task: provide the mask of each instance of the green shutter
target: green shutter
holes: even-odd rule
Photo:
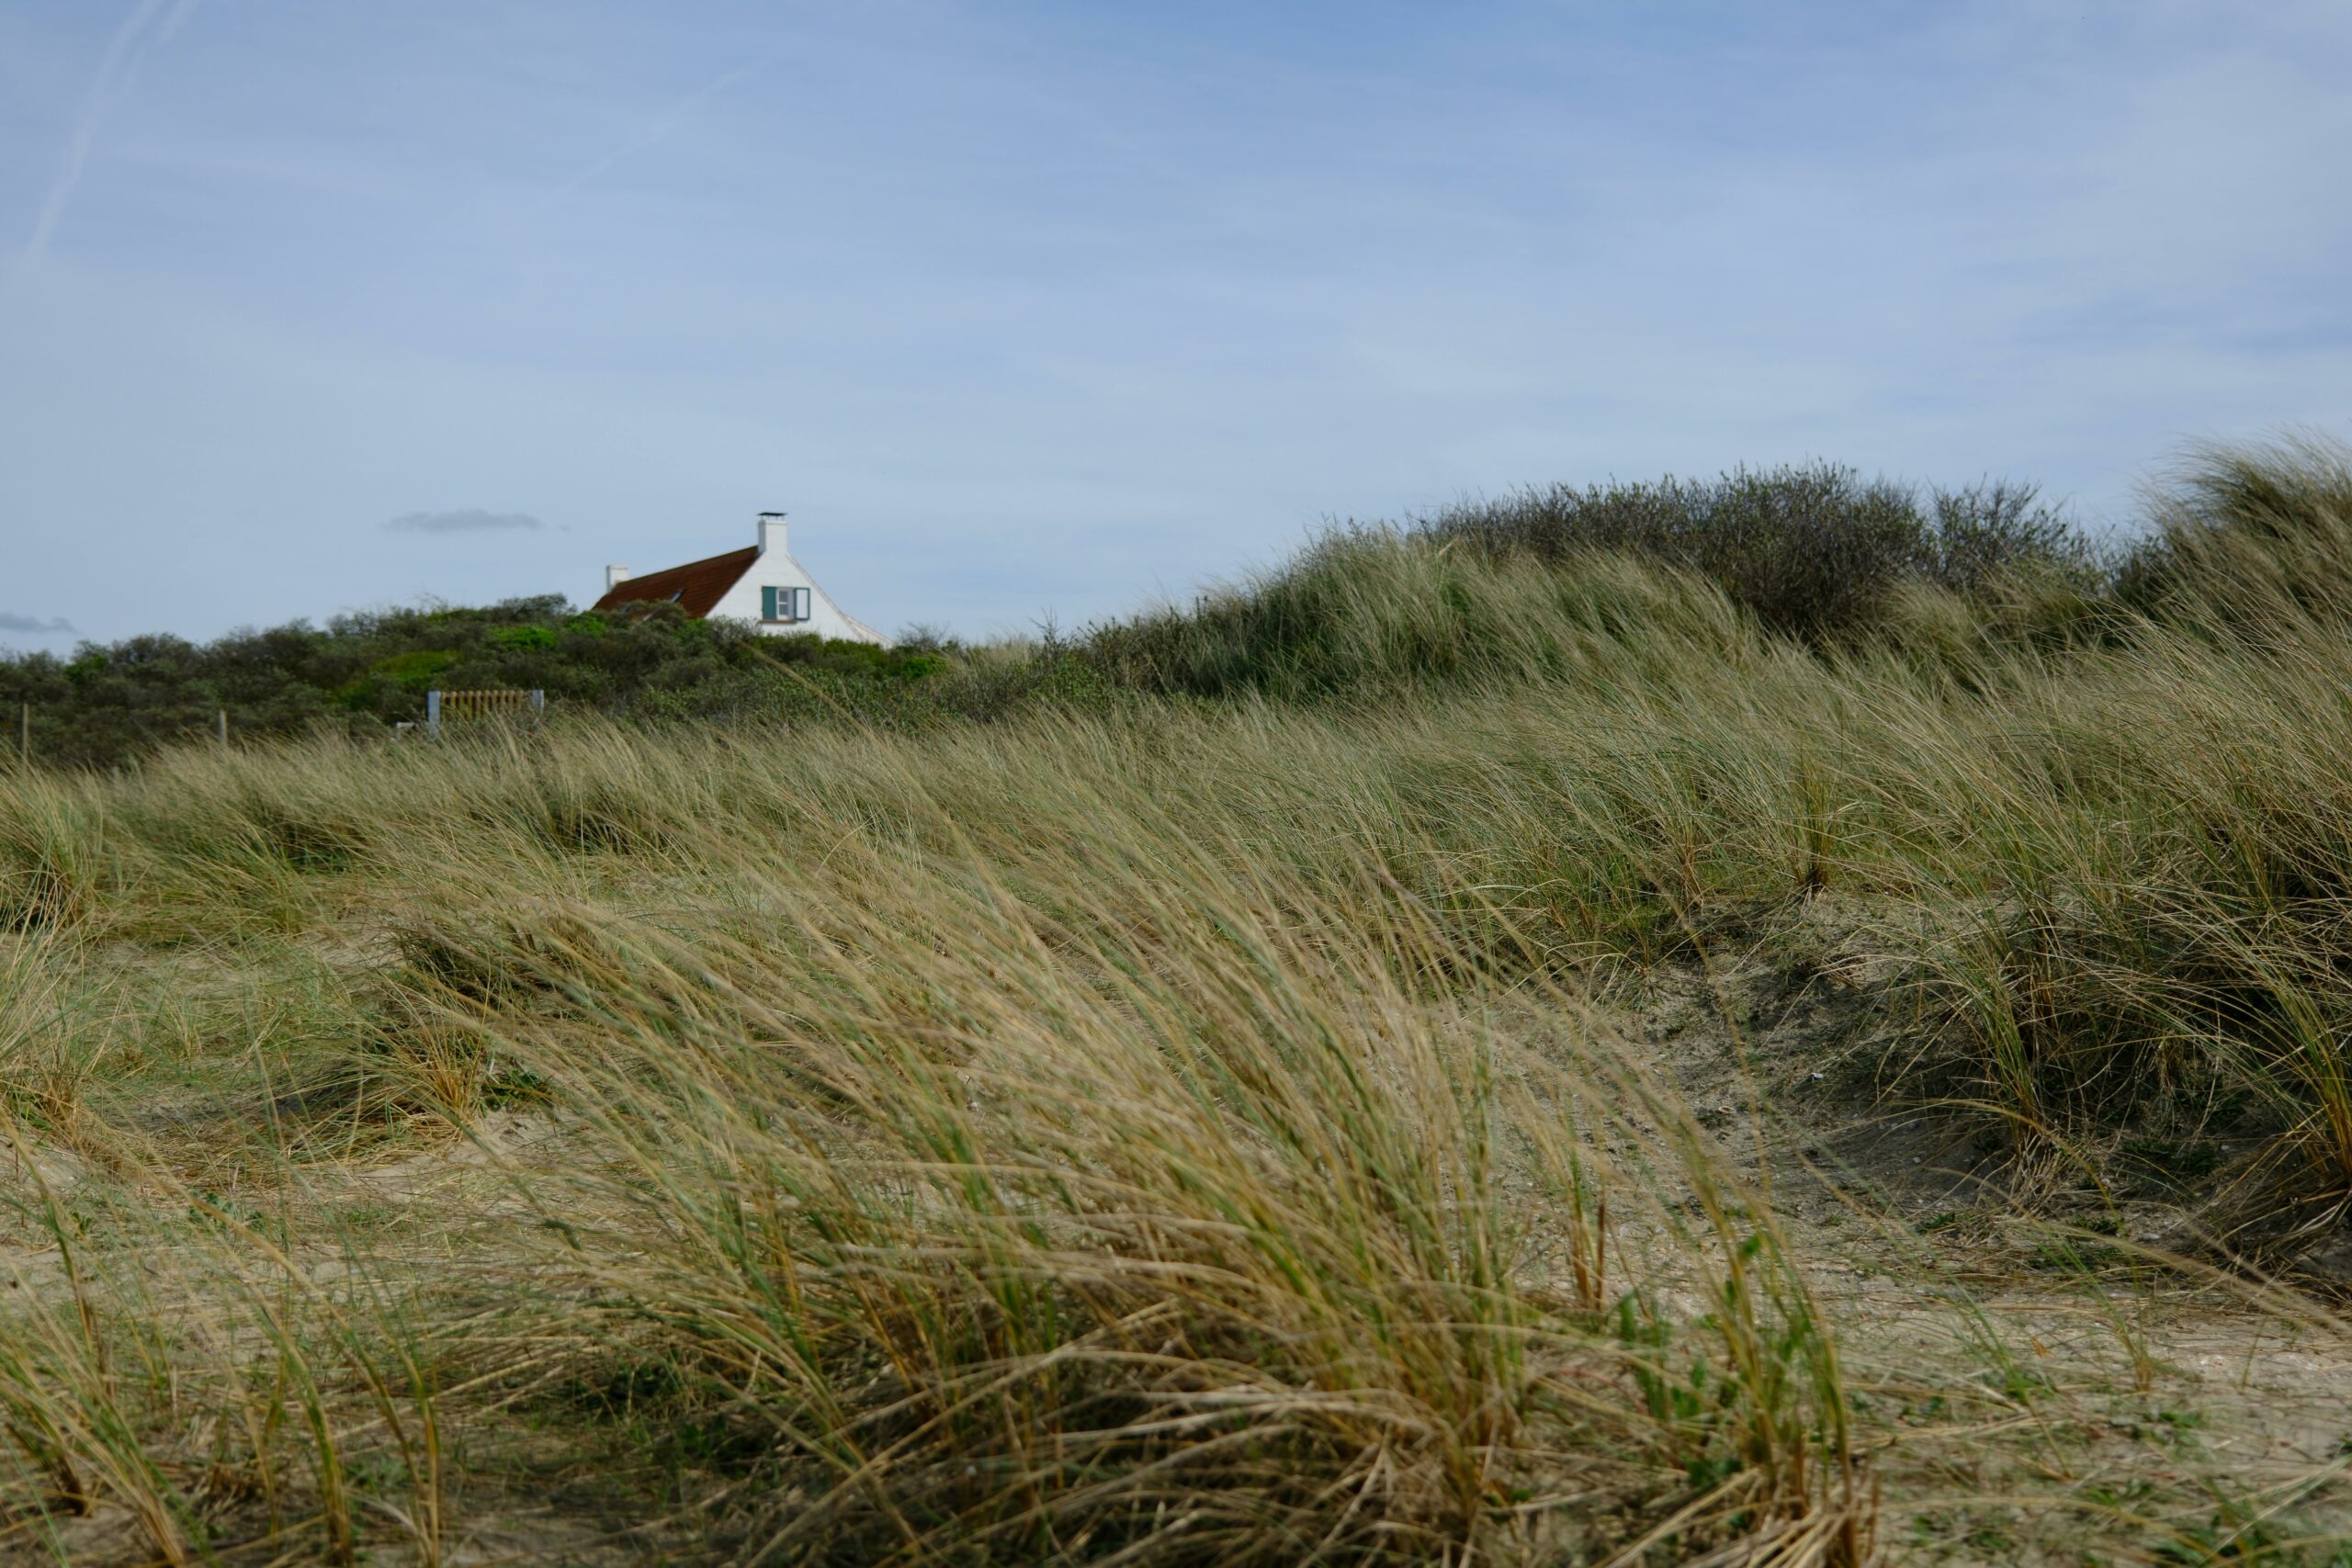
[[[778,618],[777,604],[778,591],[774,587],[765,587],[762,589],[763,619],[772,621]]]

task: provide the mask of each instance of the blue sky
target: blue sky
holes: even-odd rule
[[[1328,516],[1392,516],[1519,485],[1827,457],[1910,479],[2033,478],[2095,523],[2128,519],[2134,488],[2188,440],[2301,426],[2352,434],[2352,6],[2332,4],[1594,5],[752,3],[748,0],[13,0],[0,11],[0,645],[36,649],[161,628],[195,636],[368,605],[549,592],[593,599],[606,560],[648,570],[750,543],[757,510],[790,511],[796,552],[854,615],[985,635],[1113,613],[1280,556]]]

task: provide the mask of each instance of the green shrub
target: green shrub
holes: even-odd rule
[[[673,604],[635,605],[617,615],[572,614],[562,599],[540,596],[484,606],[399,609],[338,616],[322,628],[306,623],[232,633],[205,646],[157,636],[80,648],[69,663],[43,654],[0,659],[0,704],[31,710],[31,752],[40,762],[78,767],[113,767],[164,744],[210,738],[223,712],[238,742],[316,729],[379,736],[395,721],[422,719],[428,689],[542,689],[559,712],[585,710],[699,719],[819,711],[802,683],[772,680],[786,668],[858,694],[853,708],[872,709],[876,694],[940,672],[956,655],[936,648],[905,653],[813,637],[763,638],[747,626],[692,619]]]
[[[411,690],[424,690],[456,660],[458,654],[448,650],[420,650],[393,656],[379,664],[377,671],[391,681]]]
[[[1420,523],[1419,530],[1438,541],[1461,541],[1498,557],[1561,560],[1599,551],[1629,553],[1699,572],[1776,630],[1815,637],[1848,633],[1867,626],[1896,583],[1917,579],[1963,592],[1983,592],[2002,577],[2023,570],[2084,575],[2090,567],[2088,546],[2056,511],[2039,503],[2034,487],[1998,480],[1921,496],[1913,489],[1832,463],[1760,470],[1736,469],[1712,481],[1679,479],[1527,491],[1502,500],[1455,506]]]
[[[1408,527],[1355,525],[1331,530],[1281,569],[1196,601],[1087,628],[1074,650],[1114,685],[1208,697],[1245,692],[1301,700],[1580,669],[1601,639],[1623,650],[1682,635],[1728,646],[1740,611],[1765,629],[1814,641],[1974,642],[1987,632],[2032,640],[2073,637],[2101,586],[2091,546],[2027,486],[1996,481],[1928,494],[1824,464],[1726,475],[1719,479],[1532,491],[1503,501],[1456,507]],[[1936,594],[1954,601],[1949,615],[1931,607]]]

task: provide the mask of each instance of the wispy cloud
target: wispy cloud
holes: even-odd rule
[[[380,525],[388,532],[441,535],[540,530],[546,525],[537,516],[517,513],[493,513],[479,509],[439,512],[413,512],[389,520]]]
[[[113,34],[72,124],[65,152],[37,217],[34,229],[13,270],[12,280],[20,280],[47,250],[84,172],[94,141],[110,107],[130,85],[140,59],[147,51],[166,41],[183,27],[196,8],[198,0],[141,0]]]
[[[63,617],[54,617],[45,621],[38,617],[0,611],[0,632],[28,634],[74,634],[77,629]]]
[[[765,68],[766,61],[763,59],[739,64],[711,78],[667,106],[639,127],[637,132],[577,170],[529,208],[526,216],[535,220],[603,177],[631,156],[664,140],[684,117],[727,88]]]

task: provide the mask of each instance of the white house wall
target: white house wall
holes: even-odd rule
[[[735,618],[753,623],[763,635],[791,635],[815,633],[830,639],[855,640],[888,646],[888,639],[864,623],[842,612],[790,555],[771,549],[759,557],[709,612],[710,615]],[[811,614],[808,620],[790,623],[766,623],[762,620],[763,588],[808,588]]]

